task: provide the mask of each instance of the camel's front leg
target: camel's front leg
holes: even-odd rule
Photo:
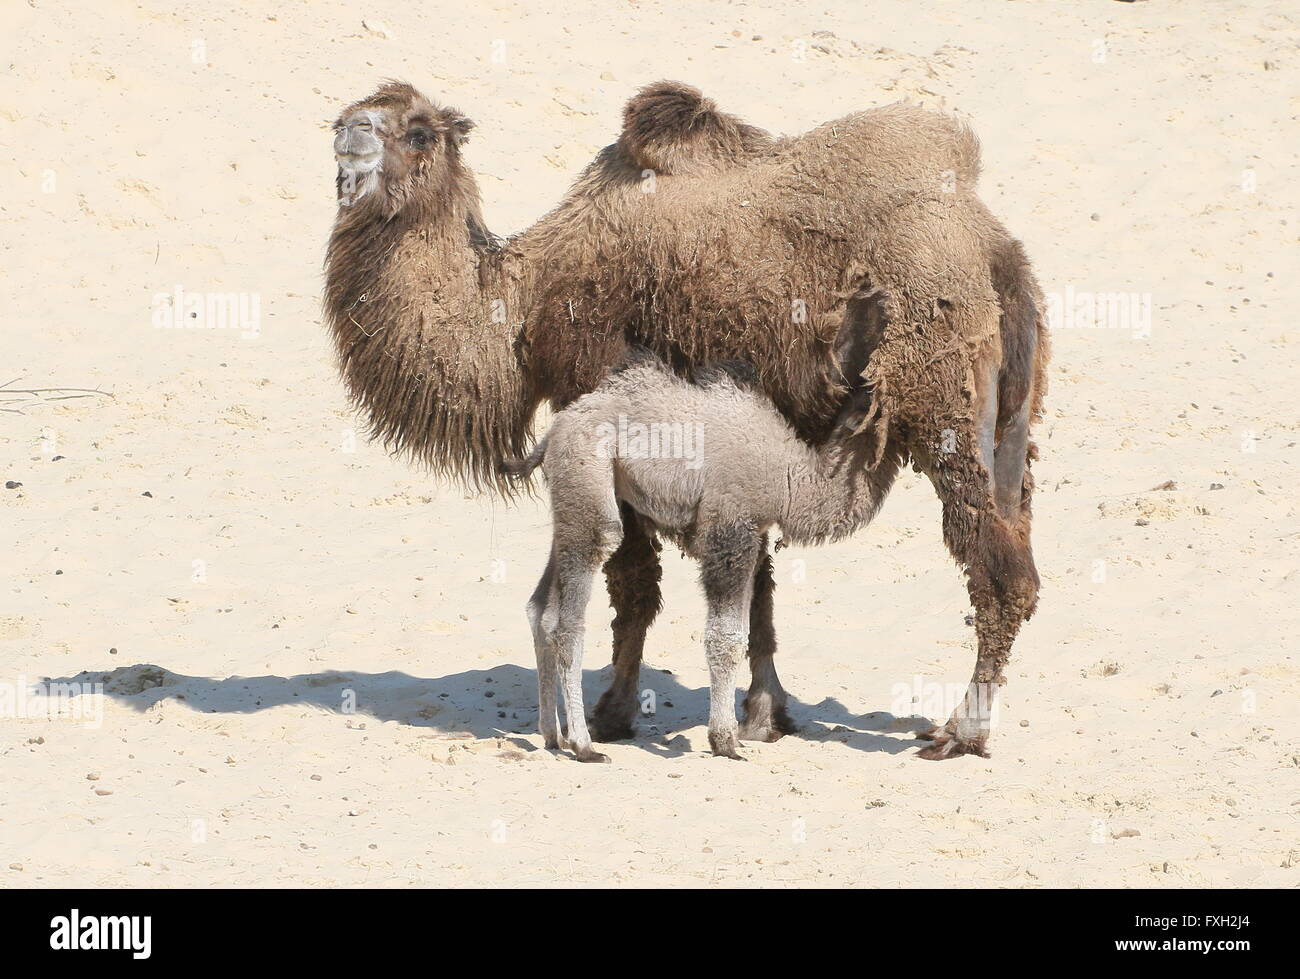
[[[996,701],[1017,632],[1036,607],[1039,584],[1030,542],[1030,500],[1033,486],[1027,463],[1033,451],[1028,439],[1027,408],[1022,412],[1023,422],[1009,425],[996,449],[992,434],[997,403],[995,393],[996,373],[990,369],[982,379],[978,417],[965,425],[960,420],[951,426],[947,451],[934,452],[931,446],[942,443],[937,432],[929,443],[918,443],[913,449],[933,483],[943,505],[943,535],[948,548],[966,572],[968,589],[975,612],[978,653],[974,671],[963,700],[945,724],[919,736],[933,742],[918,753],[922,759],[941,760],[967,754],[988,757],[987,745],[996,714]]]
[[[714,754],[738,760],[739,733],[735,712],[735,673],[748,643],[749,622],[756,569],[762,539],[752,528],[734,525],[715,529],[707,535],[701,558],[701,576],[708,606],[708,618],[705,631],[706,656],[710,673],[710,713],[708,725],[709,742]]]
[[[763,536],[761,545],[762,553],[756,571],[749,620],[748,655],[751,673],[751,684],[743,705],[744,717],[740,730],[741,740],[771,742],[796,731],[797,727],[787,713],[787,695],[781,684],[773,659],[777,648],[774,624],[773,598],[775,585],[773,563],[767,549],[767,535]]]
[[[614,679],[597,704],[591,720],[591,734],[597,741],[608,742],[631,738],[634,731],[633,722],[640,704],[639,673],[646,633],[661,607],[659,543],[644,527],[640,517],[624,503],[620,508],[623,536],[620,545],[604,566],[611,605],[616,613],[612,623]]]

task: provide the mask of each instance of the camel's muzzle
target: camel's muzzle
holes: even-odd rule
[[[334,151],[338,165],[345,170],[365,173],[377,169],[383,156],[383,145],[369,120],[357,120],[338,129],[334,141]]]

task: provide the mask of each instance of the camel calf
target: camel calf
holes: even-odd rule
[[[563,689],[569,747],[581,761],[609,761],[593,748],[585,717],[581,684],[584,620],[594,575],[620,544],[623,530],[619,504],[624,504],[699,561],[708,610],[704,644],[710,673],[709,741],[714,754],[739,759],[734,695],[736,670],[747,649],[752,595],[767,532],[778,524],[789,543],[810,544],[843,538],[867,523],[876,512],[901,461],[896,455],[880,456],[857,431],[867,416],[868,388],[852,394],[829,441],[818,451],[805,444],[767,398],[751,388],[741,368],[716,367],[698,373],[694,381],[685,381],[648,356],[640,356],[558,414],[549,431],[526,460],[505,463],[504,472],[522,479],[541,464],[551,491],[553,538],[549,560],[527,608],[534,638],[539,688],[539,728],[548,749],[561,746],[556,683]]]

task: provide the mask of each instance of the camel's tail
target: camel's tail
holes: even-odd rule
[[[520,480],[528,478],[544,459],[548,443],[549,434],[539,440],[527,457],[523,459],[506,459],[500,465],[500,472],[510,478]]]

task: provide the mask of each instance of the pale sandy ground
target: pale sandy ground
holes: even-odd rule
[[[0,418],[1,497],[5,575],[0,600],[0,659],[6,691],[43,677],[108,679],[101,727],[60,719],[0,717],[0,882],[22,885],[1281,885],[1300,883],[1297,603],[1297,167],[1300,17],[1291,2],[831,2],[811,6],[581,2],[547,14],[531,4],[279,3],[232,14],[230,3],[8,3],[3,56],[3,371],[18,387],[99,386],[115,396],[35,405]],[[660,700],[635,742],[611,745],[612,766],[584,766],[540,749],[525,601],[541,563],[549,526],[542,504],[508,507],[440,486],[363,442],[347,452],[351,415],[319,319],[320,262],[334,207],[328,120],[385,75],[407,78],[480,122],[470,150],[496,231],[526,227],[617,129],[622,100],[660,76],[689,80],[755,123],[784,132],[905,96],[968,113],[985,142],[984,198],[1025,241],[1048,291],[1148,292],[1155,302],[1149,339],[1125,329],[1057,331],[1035,527],[1043,604],[1019,641],[991,758],[921,763],[909,732],[944,710],[895,689],[966,681],[974,654],[964,586],[940,544],[936,501],[918,475],[903,479],[875,525],[842,546],[778,554],[780,663],[803,735],[746,747],[746,765],[707,755],[701,606],[692,565],[668,555],[665,613],[651,633],[645,682]],[[153,297],[179,284],[187,291],[257,294],[261,333],[154,329]],[[589,698],[603,685],[610,653],[602,594],[592,605]]]

